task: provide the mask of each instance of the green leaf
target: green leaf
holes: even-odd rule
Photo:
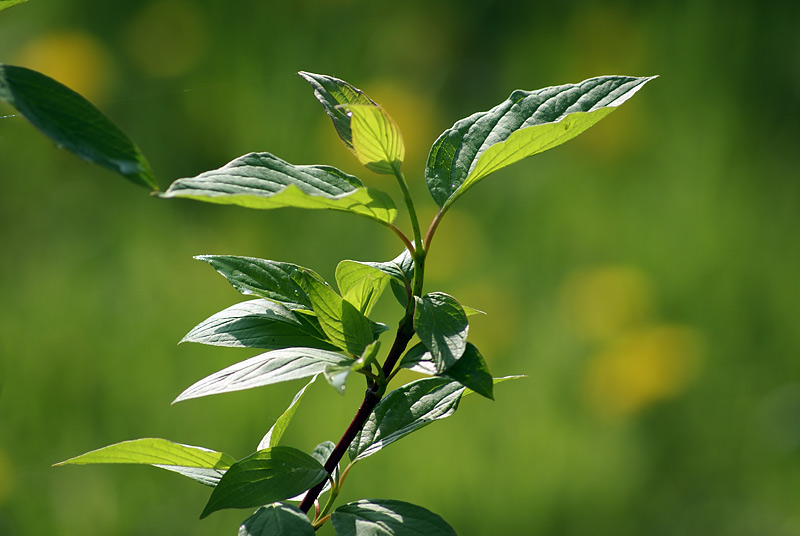
[[[422,507],[407,502],[385,499],[358,500],[347,504],[336,509],[331,516],[331,521],[338,536],[456,536],[454,529],[439,516]]]
[[[192,385],[179,395],[173,403],[194,398],[248,389],[313,376],[322,372],[330,365],[342,365],[354,362],[352,358],[334,352],[313,348],[286,348],[265,353],[235,364],[209,376]]]
[[[349,149],[354,150],[352,138],[351,119],[342,105],[371,105],[376,106],[378,105],[360,90],[342,80],[333,77],[305,72],[297,73],[312,85],[315,95],[331,119],[338,135]]]
[[[314,331],[313,326],[300,320],[299,316],[282,305],[268,300],[259,299],[239,303],[211,316],[192,329],[180,342],[190,342],[216,346],[273,349],[280,349],[300,346],[332,350],[338,348],[324,340],[324,334]]]
[[[268,153],[250,153],[234,160],[221,168],[205,172],[195,177],[176,180],[160,197],[167,198],[189,198],[201,201],[223,204],[232,204],[255,209],[270,209],[288,207],[311,209],[327,209],[354,213],[387,224],[392,222],[396,216],[397,211],[391,198],[381,191],[364,187],[360,180],[335,168],[327,166],[295,166]]]
[[[362,429],[356,436],[348,450],[349,458],[354,462],[372,455],[393,442],[435,421],[452,415],[457,409],[459,400],[465,388],[458,383],[447,378],[434,377],[416,380],[392,391],[378,403]]]
[[[488,111],[474,114],[457,122],[437,139],[430,152],[426,168],[426,179],[430,193],[438,205],[445,209],[467,190],[489,174],[520,160],[560,145],[588,129],[622,104],[654,77],[601,76],[580,83],[545,88],[535,91],[514,91],[507,100]]]
[[[350,364],[340,365],[328,365],[323,372],[324,376],[330,385],[334,387],[340,394],[344,394],[345,390],[345,383],[351,372],[358,371],[366,368],[369,369],[373,363],[378,367],[380,367],[376,360],[377,353],[380,347],[380,341],[375,341],[366,347],[361,357]]]
[[[436,375],[454,380],[469,388],[485,397],[493,400],[493,379],[483,357],[478,350],[472,343],[468,343],[462,357],[453,365],[440,374],[430,353],[421,342],[408,350],[401,361],[399,367],[430,375]]]
[[[360,356],[365,348],[375,340],[372,323],[357,309],[349,302],[340,297],[322,278],[309,270],[304,270],[297,274],[295,278],[311,301],[311,306],[319,321],[321,328],[332,344],[352,355]],[[375,326],[375,330],[382,330],[382,326]]]
[[[435,292],[416,299],[417,304],[414,314],[414,327],[419,338],[431,353],[440,373],[454,364],[463,354],[465,350],[468,331],[468,322],[466,313],[456,299],[446,293]]]
[[[310,309],[311,303],[300,285],[291,277],[301,270],[309,270],[294,264],[247,257],[223,255],[201,255],[193,257],[209,264],[224,277],[238,291],[244,295],[254,295],[282,303],[291,309],[304,308]]]
[[[295,506],[284,503],[276,502],[260,508],[240,526],[238,536],[314,536],[315,532],[313,526],[307,516]]]
[[[230,467],[214,489],[201,515],[201,519],[218,510],[228,508],[250,508],[273,502],[280,501],[299,494],[327,478],[327,473],[319,462],[312,457],[295,448],[278,446],[259,451],[236,462]]]
[[[369,169],[377,173],[390,175],[400,168],[405,156],[405,149],[399,127],[382,107],[369,104],[352,104],[343,106],[351,118],[352,142],[353,150],[359,161]]]
[[[317,445],[314,450],[310,454],[310,456],[319,462],[324,467],[325,464],[335,448],[335,444],[330,441],[326,441]],[[329,478],[320,492],[320,495],[327,492],[331,489],[331,479]],[[304,498],[305,492],[288,499],[286,500],[301,502]],[[335,476],[338,469],[338,463],[334,473],[334,479],[339,477]]]
[[[497,378],[493,378],[493,385],[497,385],[501,383],[504,383],[510,380],[514,380],[528,377],[525,375],[512,375],[510,376],[501,377]],[[465,397],[475,393],[472,389],[466,388],[462,396],[462,400]]]
[[[363,314],[368,315],[386,288],[389,280],[388,275],[368,265],[354,261],[344,260],[338,264],[335,275],[339,289],[343,298],[349,302]]]
[[[262,439],[259,444],[257,450],[261,450],[272,447],[277,446],[285,432],[306,392],[309,386],[315,382],[317,376],[313,376],[312,378],[294,397],[288,408],[282,413],[267,433]]]
[[[126,441],[104,447],[56,464],[56,466],[67,465],[104,464],[135,464],[150,465],[182,474],[206,485],[215,486],[228,467],[235,463],[235,459],[227,454],[199,447],[185,445],[158,438],[144,438],[135,440]]]
[[[403,250],[403,252],[391,261],[383,262],[341,261],[340,266],[344,265],[346,270],[358,273],[358,269],[349,264],[356,264],[373,269],[375,272],[384,274],[390,276],[390,281],[392,290],[401,305],[406,306],[408,296],[411,292],[414,275],[414,262],[408,250]],[[337,282],[344,295],[345,291],[342,288],[343,283],[339,280],[339,267],[337,267]],[[348,275],[350,278],[355,276]]]
[[[29,0],[0,0],[0,11],[1,11],[8,8],[28,1]]]
[[[58,82],[38,72],[22,67],[0,64],[0,98],[15,108],[34,126],[58,145],[74,153],[85,160],[97,164],[120,174],[135,183],[157,191],[158,187],[148,162],[134,142],[97,108],[79,94]]]

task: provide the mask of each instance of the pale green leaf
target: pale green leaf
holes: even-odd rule
[[[28,1],[29,0],[0,0],[0,11],[1,11],[8,8]]]
[[[295,506],[284,503],[276,502],[260,508],[240,526],[238,536],[314,536],[315,532],[313,526],[307,516]]]
[[[414,314],[414,327],[419,338],[431,353],[440,373],[454,364],[463,354],[465,350],[468,331],[468,322],[466,313],[456,299],[446,293],[434,292],[416,299],[416,308]]]
[[[286,348],[265,353],[235,364],[209,376],[192,385],[179,395],[173,403],[188,399],[254,388],[313,376],[323,372],[328,365],[342,365],[354,362],[352,358],[334,352],[313,348]]]
[[[327,209],[354,213],[386,224],[392,222],[396,216],[397,211],[391,198],[383,192],[366,187],[355,177],[329,166],[295,166],[268,153],[250,153],[234,160],[221,168],[209,171],[192,178],[178,179],[160,196],[166,198],[180,197],[221,204],[232,204],[257,209],[270,209],[288,207],[311,209]]]
[[[278,446],[259,451],[236,462],[230,467],[214,489],[208,502],[200,517],[204,518],[215,511],[227,508],[250,508],[273,502],[280,501],[299,494],[320,482],[327,477],[327,473],[319,462],[312,457],[295,448]]]
[[[311,320],[294,313],[279,303],[263,299],[259,299],[239,303],[211,316],[192,329],[181,341],[217,346],[269,349],[277,349],[295,347],[309,347],[333,350],[338,348],[325,340],[324,334],[316,330]]]
[[[278,445],[294,415],[308,388],[316,380],[316,376],[313,377],[294,397],[288,408],[281,414],[273,425],[259,443],[257,450],[262,450],[268,448],[273,447]]]
[[[371,268],[377,273],[381,273],[391,277],[390,281],[393,293],[399,302],[405,307],[408,297],[411,293],[414,275],[414,262],[412,257],[408,250],[403,250],[403,252],[391,261],[385,262],[375,262],[343,261],[339,264],[344,267],[349,271],[360,273],[358,269],[350,264],[356,264]],[[337,279],[340,289],[344,293],[342,289],[343,282],[339,280],[339,269],[337,266]],[[355,279],[355,275],[347,274],[349,278]],[[350,282],[345,280],[343,285],[347,286]]]
[[[351,502],[336,509],[330,517],[337,536],[456,536],[454,529],[439,516],[422,507],[402,501],[385,499],[371,499]]]
[[[135,183],[154,190],[158,188],[149,164],[135,143],[106,116],[82,96],[60,83],[36,71],[22,67],[0,64],[0,98],[15,108],[34,126],[58,145],[74,153],[85,160],[97,164],[120,174]]]
[[[352,140],[353,150],[359,161],[372,171],[382,174],[393,174],[398,170],[405,157],[405,149],[400,131],[397,125],[382,107],[369,104],[351,104],[343,106],[351,119]]]
[[[430,152],[426,168],[426,179],[430,193],[438,205],[445,209],[467,190],[489,174],[520,160],[560,145],[586,130],[606,116],[632,96],[654,77],[601,76],[580,83],[545,88],[535,91],[514,91],[508,99],[491,110],[474,114],[457,122],[437,139]]]
[[[331,119],[338,135],[349,149],[353,149],[351,126],[351,118],[341,106],[351,104],[376,106],[378,105],[360,90],[342,80],[330,76],[304,72],[297,73],[312,85],[315,95]]]
[[[328,365],[323,372],[325,378],[331,386],[335,388],[340,394],[344,394],[346,381],[350,373],[370,368],[373,363],[377,367],[381,366],[376,362],[376,357],[380,347],[380,341],[375,341],[366,347],[361,357],[357,360],[349,364],[337,365]]]
[[[132,464],[149,465],[176,472],[206,485],[213,486],[217,483],[228,467],[235,463],[235,459],[226,454],[199,447],[180,444],[165,439],[155,438],[145,438],[126,441],[104,447],[56,464],[54,465],[121,464]]]
[[[354,261],[344,260],[338,264],[335,274],[338,286],[343,298],[349,302],[363,314],[368,315],[388,285],[390,276],[368,265]]]

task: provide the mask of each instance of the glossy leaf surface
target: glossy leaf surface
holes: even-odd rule
[[[260,508],[240,526],[238,536],[314,536],[315,532],[313,527],[307,516],[295,506],[286,503],[276,502]]]
[[[265,353],[235,364],[209,376],[192,385],[179,395],[173,403],[188,399],[248,389],[313,376],[323,372],[328,365],[343,365],[354,362],[353,359],[334,352],[313,348],[286,348]]]
[[[440,207],[446,208],[468,189],[491,173],[520,160],[560,145],[583,132],[605,117],[655,77],[602,76],[579,83],[550,87],[534,91],[514,91],[507,100],[488,111],[474,114],[457,122],[437,139],[430,152],[426,168],[426,179],[430,193]]]
[[[377,106],[378,105],[359,89],[344,81],[330,76],[303,72],[297,73],[312,85],[315,96],[320,102],[332,121],[338,135],[349,149],[353,150],[351,123],[351,118],[343,106],[348,104]]]
[[[456,536],[454,529],[439,516],[422,507],[407,502],[385,499],[358,500],[347,504],[336,509],[330,518],[338,536]]]
[[[333,350],[338,348],[326,341],[323,333],[315,331],[313,326],[303,321],[294,313],[282,305],[268,300],[260,299],[239,303],[211,316],[192,329],[181,341],[217,346],[271,349],[278,349],[294,347],[309,347]]]
[[[154,190],[158,188],[149,164],[135,143],[105,115],[81,95],[49,77],[27,68],[0,64],[0,99],[6,101],[39,130],[58,145],[74,153],[85,160],[97,164],[122,175],[134,183]]]
[[[290,309],[301,307],[310,309],[311,305],[309,300],[302,288],[292,276],[301,270],[309,270],[294,264],[247,257],[224,255],[201,255],[193,257],[209,264],[218,272],[238,291],[244,295],[254,295],[285,304]]]
[[[421,298],[416,298],[417,304],[414,314],[414,327],[420,340],[430,352],[439,372],[443,371],[454,364],[463,354],[465,350],[468,331],[468,322],[466,313],[456,299],[446,293],[434,292],[425,295]]]
[[[268,153],[250,153],[234,160],[218,169],[205,172],[193,178],[178,179],[160,196],[166,198],[180,197],[221,204],[232,204],[255,209],[270,209],[288,207],[311,209],[326,209],[349,212],[385,223],[393,222],[397,211],[391,198],[383,192],[364,186],[359,179],[330,166],[295,166]]]
[[[428,375],[437,375],[454,380],[469,388],[485,397],[493,400],[493,379],[483,357],[479,351],[472,343],[468,343],[462,357],[453,365],[444,371],[439,373],[430,352],[420,343],[411,348],[403,357],[399,365],[401,368],[405,368]]]
[[[360,162],[372,171],[382,174],[392,174],[399,168],[405,157],[405,148],[399,128],[392,118],[379,106],[364,104],[353,104],[344,106],[351,119],[351,124],[353,151]]]
[[[217,510],[228,508],[248,508],[283,500],[301,493],[325,479],[327,474],[321,464],[312,457],[295,448],[279,446],[257,452],[238,461],[230,467],[214,489],[208,502],[200,517],[203,518]]]
[[[374,454],[391,443],[435,421],[452,415],[457,409],[459,400],[465,388],[458,383],[447,378],[434,377],[416,380],[390,392],[378,403],[359,434],[355,438],[347,451],[352,461],[360,460]]]

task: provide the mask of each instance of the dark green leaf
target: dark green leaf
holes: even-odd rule
[[[342,105],[352,104],[369,105],[377,106],[377,104],[368,97],[360,90],[342,80],[333,77],[305,72],[297,73],[312,85],[314,94],[330,117],[339,136],[349,149],[353,150],[351,119]]]
[[[478,349],[469,342],[463,355],[453,366],[438,374],[436,365],[429,351],[420,343],[408,350],[401,361],[399,367],[430,375],[436,375],[454,380],[488,398],[493,400],[493,379],[483,358]]]
[[[311,209],[328,209],[354,213],[386,224],[392,222],[396,216],[397,211],[391,198],[383,192],[366,187],[355,177],[329,166],[295,166],[268,153],[250,153],[234,160],[221,168],[209,171],[192,178],[178,179],[160,196],[166,198],[180,197],[221,204],[231,204],[258,209],[269,209],[287,207]]]
[[[394,174],[400,167],[405,156],[405,148],[399,128],[382,107],[369,104],[353,104],[343,106],[351,119],[352,149],[359,161],[372,171],[382,174]]]
[[[414,315],[414,327],[420,339],[430,352],[437,366],[437,371],[441,372],[454,364],[463,354],[465,350],[468,331],[468,322],[466,313],[456,299],[446,293],[435,292],[416,299],[417,303]]]
[[[115,464],[135,464],[150,465],[179,473],[206,485],[215,486],[228,467],[235,463],[235,459],[226,454],[199,447],[185,445],[158,438],[144,438],[135,440],[126,441],[104,447],[59,463],[54,465]]]
[[[434,421],[450,416],[457,410],[459,400],[465,388],[457,382],[446,378],[434,377],[414,381],[392,391],[378,403],[362,429],[357,435],[348,449],[348,454],[353,462],[374,454],[386,446]]]
[[[457,122],[437,139],[430,152],[426,168],[426,179],[430,193],[440,207],[447,208],[470,187],[491,173],[520,160],[557,146],[573,138],[601,120],[655,77],[602,76],[579,83],[545,88],[535,91],[514,91],[507,100],[488,111],[474,114]]]
[[[283,412],[260,442],[257,450],[261,450],[272,447],[277,446],[286,430],[293,417],[309,386],[317,379],[315,375],[295,396],[287,409]]]
[[[224,277],[236,290],[245,295],[255,295],[271,300],[283,303],[290,309],[295,309],[300,306],[310,309],[310,301],[301,287],[291,276],[299,271],[308,269],[294,264],[254,258],[223,255],[201,255],[194,258],[208,263]]]
[[[338,536],[456,536],[455,530],[439,516],[422,507],[407,502],[385,499],[370,499],[357,501],[346,504],[336,509],[331,516],[331,521]]]
[[[0,98],[14,107],[39,130],[60,146],[88,161],[97,164],[120,174],[137,184],[156,190],[158,186],[147,161],[137,146],[113,122],[82,96],[58,82],[38,72],[22,67],[0,64]]]
[[[29,0],[0,0],[0,11],[21,3],[27,2]]]
[[[296,275],[296,280],[301,286],[311,301],[311,306],[319,321],[321,328],[332,344],[354,356],[360,356],[365,348],[375,340],[375,336],[371,322],[349,302],[340,297],[329,285],[316,274],[305,269]],[[376,329],[381,330],[381,326],[375,326]]]
[[[282,305],[273,301],[258,299],[236,304],[208,318],[190,331],[180,342],[191,342],[217,346],[258,348],[265,349],[280,349],[300,346],[332,350],[338,348],[324,340],[324,335],[313,331],[313,327]]]
[[[214,489],[208,502],[200,517],[203,518],[217,510],[228,508],[248,508],[286,499],[299,494],[327,478],[327,472],[315,459],[299,450],[289,447],[279,446],[257,452],[238,461],[230,467]]]
[[[286,348],[265,353],[235,364],[207,377],[191,386],[178,396],[174,402],[211,395],[248,389],[313,376],[322,372],[330,365],[343,365],[354,362],[352,358],[334,352],[313,348]]]
[[[238,536],[314,536],[315,532],[313,526],[305,514],[296,507],[285,503],[276,502],[260,508],[240,526]]]

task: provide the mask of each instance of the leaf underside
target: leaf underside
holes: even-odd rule
[[[426,179],[430,193],[438,205],[445,209],[473,185],[491,173],[522,159],[555,147],[578,135],[599,121],[628,99],[653,77],[602,76],[579,83],[550,87],[534,91],[515,90],[507,100],[488,111],[474,114],[457,122],[437,139],[430,152],[426,168]]]
[[[359,179],[330,166],[303,165],[295,166],[269,153],[262,152],[244,155],[218,169],[205,172],[195,177],[176,180],[160,197],[167,198],[183,197],[212,203],[231,204],[257,209],[270,209],[287,207],[337,210],[361,215],[385,224],[393,222],[397,211],[391,198],[383,192],[364,186]]]

